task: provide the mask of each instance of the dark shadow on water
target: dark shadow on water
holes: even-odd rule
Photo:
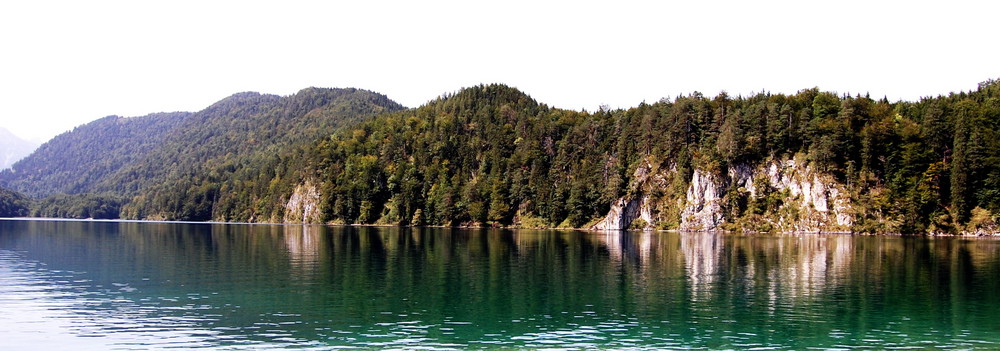
[[[107,316],[123,316],[146,328],[171,328],[163,321],[182,320],[212,336],[200,341],[213,348],[260,343],[289,347],[313,344],[370,347],[410,347],[418,345],[537,347],[642,347],[779,348],[999,345],[1000,241],[953,238],[863,237],[844,235],[733,235],[717,233],[590,232],[579,231],[148,223],[15,221],[0,221],[0,250],[15,253],[16,260],[42,263],[45,271],[73,271],[73,279],[53,279],[50,283],[75,293],[62,298],[108,301],[91,305]],[[114,332],[128,334],[129,327]]]

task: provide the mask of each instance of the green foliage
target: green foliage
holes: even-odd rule
[[[641,218],[636,218],[638,219],[633,220],[629,227],[629,230],[641,230],[645,229],[648,225],[648,224],[645,220]]]
[[[190,113],[160,113],[142,117],[124,118],[116,116],[109,116],[75,128],[54,138],[40,147],[30,156],[16,163],[9,169],[0,172],[0,185],[23,193],[32,197],[39,198],[59,193],[83,193],[95,191],[98,183],[118,172],[124,167],[140,161],[155,148],[161,147],[168,134],[188,117]]]
[[[29,215],[29,207],[31,203],[30,199],[21,194],[4,188],[0,188],[0,217],[24,217]]]
[[[996,232],[998,229],[996,216],[985,209],[980,207],[976,207],[970,211],[971,213],[971,217],[966,229],[969,232],[975,233],[980,232],[989,233]]]
[[[634,173],[641,163],[653,169],[674,169],[666,187],[648,193],[660,228],[677,228],[687,182],[695,168],[722,177],[729,171],[795,155],[848,187],[855,215],[855,230],[874,232],[958,231],[964,228],[981,228],[1000,211],[1000,90],[996,81],[987,81],[975,91],[897,103],[809,89],[790,95],[762,93],[747,97],[720,94],[712,99],[696,93],[624,110],[572,111],[547,107],[515,89],[501,85],[480,85],[442,96],[418,108],[405,110],[381,95],[359,90],[308,89],[289,97],[241,93],[197,113],[176,115],[174,120],[134,119],[157,131],[136,142],[142,151],[124,158],[112,145],[96,149],[107,153],[108,162],[86,152],[84,132],[61,136],[44,155],[66,155],[92,161],[85,167],[57,157],[28,159],[0,176],[0,181],[39,197],[47,192],[108,193],[124,197],[121,214],[127,218],[244,221],[281,221],[289,194],[302,182],[319,183],[321,217],[327,222],[411,225],[459,225],[463,224],[582,227],[607,213],[611,203],[633,191]],[[785,230],[782,225],[811,215],[809,210],[787,206],[789,194],[769,187],[764,179],[754,179],[755,196],[741,185],[730,184],[722,205],[733,229],[760,231]],[[123,121],[110,119],[94,126],[104,128]]]
[[[368,210],[369,214],[388,213],[405,224],[418,208],[426,213],[426,224],[484,223],[514,224],[516,210],[537,215],[543,222],[578,228],[607,212],[610,203],[624,194],[638,160],[652,156],[676,167],[683,178],[695,167],[720,175],[732,166],[758,163],[773,158],[801,154],[818,170],[828,172],[851,187],[859,231],[921,232],[929,229],[954,231],[975,206],[997,212],[1000,178],[997,141],[997,90],[990,83],[974,93],[926,99],[916,103],[879,101],[860,96],[837,95],[812,89],[791,96],[766,94],[734,98],[723,94],[711,100],[697,94],[624,110],[589,113],[553,109],[537,103],[516,90],[499,85],[473,87],[435,100],[420,108],[381,117],[316,144],[307,153],[320,160],[318,172],[331,184],[327,202],[341,204],[329,213],[329,219],[349,223],[363,222],[358,217],[360,200],[377,209],[390,205],[391,211]],[[736,225],[747,230],[781,230],[779,217],[791,221],[808,214],[783,206],[789,194],[775,191],[758,180],[754,185],[764,195],[751,197],[733,188],[724,207]],[[663,226],[676,227],[678,207],[674,200],[683,194],[684,181],[673,182],[668,194],[654,194]],[[405,176],[371,176],[398,173],[406,169]],[[399,205],[400,199],[408,199],[405,209]],[[367,171],[351,173],[360,167]]]
[[[287,97],[249,93],[236,94],[196,113],[157,114],[133,118],[108,117],[77,128],[46,143],[32,156],[20,162],[11,170],[0,173],[0,183],[39,198],[57,193],[77,194],[104,193],[124,198],[121,217],[135,219],[280,221],[282,196],[287,197],[295,185],[281,179],[301,170],[302,165],[286,161],[298,148],[325,136],[343,126],[358,123],[380,113],[399,110],[403,107],[380,94],[356,89],[329,89],[309,88]],[[62,213],[59,207],[41,213]],[[39,206],[56,205],[50,201],[42,201]]]
[[[74,195],[58,194],[38,201],[31,214],[34,217],[63,218],[86,219],[118,219],[123,201],[121,197],[105,194],[78,194]]]

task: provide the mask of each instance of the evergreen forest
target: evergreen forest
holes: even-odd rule
[[[792,158],[844,189],[849,200],[850,231],[870,233],[994,233],[1000,208],[1000,83],[990,79],[972,90],[907,102],[807,89],[788,95],[763,92],[749,96],[688,94],[620,110],[576,111],[550,107],[511,87],[497,84],[475,86],[438,97],[417,108],[406,109],[382,95],[357,89],[307,89],[288,97],[247,93],[237,94],[196,113],[159,114],[132,118],[107,117],[59,136],[0,175],[0,186],[26,195],[0,192],[0,211],[12,209],[35,216],[248,222],[311,222],[353,224],[588,228],[607,215],[620,200],[641,193],[652,203],[655,223],[646,223],[646,228],[679,229],[693,174],[700,171],[723,179],[734,170]],[[721,182],[720,200],[725,229],[757,231],[782,230],[759,220],[786,211],[792,200],[786,190],[751,197],[737,182]],[[658,186],[639,186],[639,177],[651,173],[661,178]]]
[[[29,207],[31,203],[30,199],[21,194],[6,189],[0,188],[0,217],[23,217],[29,215]]]

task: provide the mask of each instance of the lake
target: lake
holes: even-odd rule
[[[824,235],[747,235],[712,233],[608,232],[355,227],[70,221],[0,220],[0,349],[283,349],[401,348],[690,349],[1000,349],[1000,239]]]

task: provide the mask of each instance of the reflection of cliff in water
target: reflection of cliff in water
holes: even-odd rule
[[[720,234],[712,232],[695,232],[691,233],[680,233],[681,239],[681,251],[684,257],[684,266],[692,299],[706,300],[711,298],[713,286],[718,280],[720,272],[720,261],[723,247],[720,238]]]
[[[615,301],[623,306],[662,306],[670,301],[690,301],[725,306],[753,301],[779,309],[791,301],[807,306],[823,297],[860,295],[912,300],[915,305],[933,306],[981,291],[1000,291],[1000,241],[991,239],[881,237],[861,237],[846,235],[743,235],[711,233],[604,232],[415,228],[400,228],[152,223],[1,221],[0,244],[29,252],[44,252],[45,257],[32,257],[54,266],[96,272],[101,284],[113,282],[114,273],[96,265],[92,257],[118,257],[124,266],[116,268],[158,281],[167,281],[179,287],[212,284],[221,272],[234,271],[252,272],[240,279],[247,286],[285,281],[292,285],[337,283],[303,299],[318,299],[340,294],[406,294],[450,297],[445,300],[424,301],[430,308],[450,306],[452,302],[482,303],[485,298],[532,306],[551,299],[586,304]],[[891,282],[901,280],[918,281],[928,287],[920,288]]]
[[[312,277],[320,264],[320,259],[323,254],[321,246],[327,232],[325,227],[313,225],[285,225],[283,233],[285,247],[288,253],[292,274],[305,279]]]
[[[881,289],[886,274],[915,274],[907,263],[916,260],[924,263],[912,265],[923,272],[946,272],[957,269],[988,270],[997,265],[1000,243],[996,240],[938,238],[860,237],[845,235],[738,235],[714,233],[601,232],[417,228],[389,228],[367,227],[189,225],[149,223],[70,223],[60,225],[106,226],[107,232],[126,236],[132,244],[122,250],[176,252],[166,257],[204,257],[203,262],[216,264],[263,261],[284,257],[294,276],[309,277],[325,265],[337,264],[338,257],[362,256],[359,267],[377,271],[393,261],[405,261],[410,267],[424,261],[438,267],[464,266],[472,270],[484,270],[493,274],[513,274],[518,262],[529,257],[543,260],[554,275],[589,262],[609,261],[602,274],[619,274],[627,270],[637,286],[666,284],[665,280],[683,278],[685,288],[693,299],[708,299],[725,284],[739,284],[742,294],[764,294],[775,300],[784,297],[805,297],[836,290],[838,286],[867,282],[867,289]],[[740,277],[730,282],[720,282],[721,276]],[[935,262],[948,262],[948,267],[934,267]],[[480,257],[487,267],[479,267]]]
[[[852,264],[857,253],[853,243],[859,238],[843,235],[796,235],[762,236],[726,235],[723,241],[725,246],[720,265],[726,267],[728,276],[737,277],[731,289],[745,299],[751,299],[765,302],[771,312],[779,308],[786,307],[778,304],[811,299],[816,295],[837,290],[837,286],[849,283],[847,279],[851,274]]]

